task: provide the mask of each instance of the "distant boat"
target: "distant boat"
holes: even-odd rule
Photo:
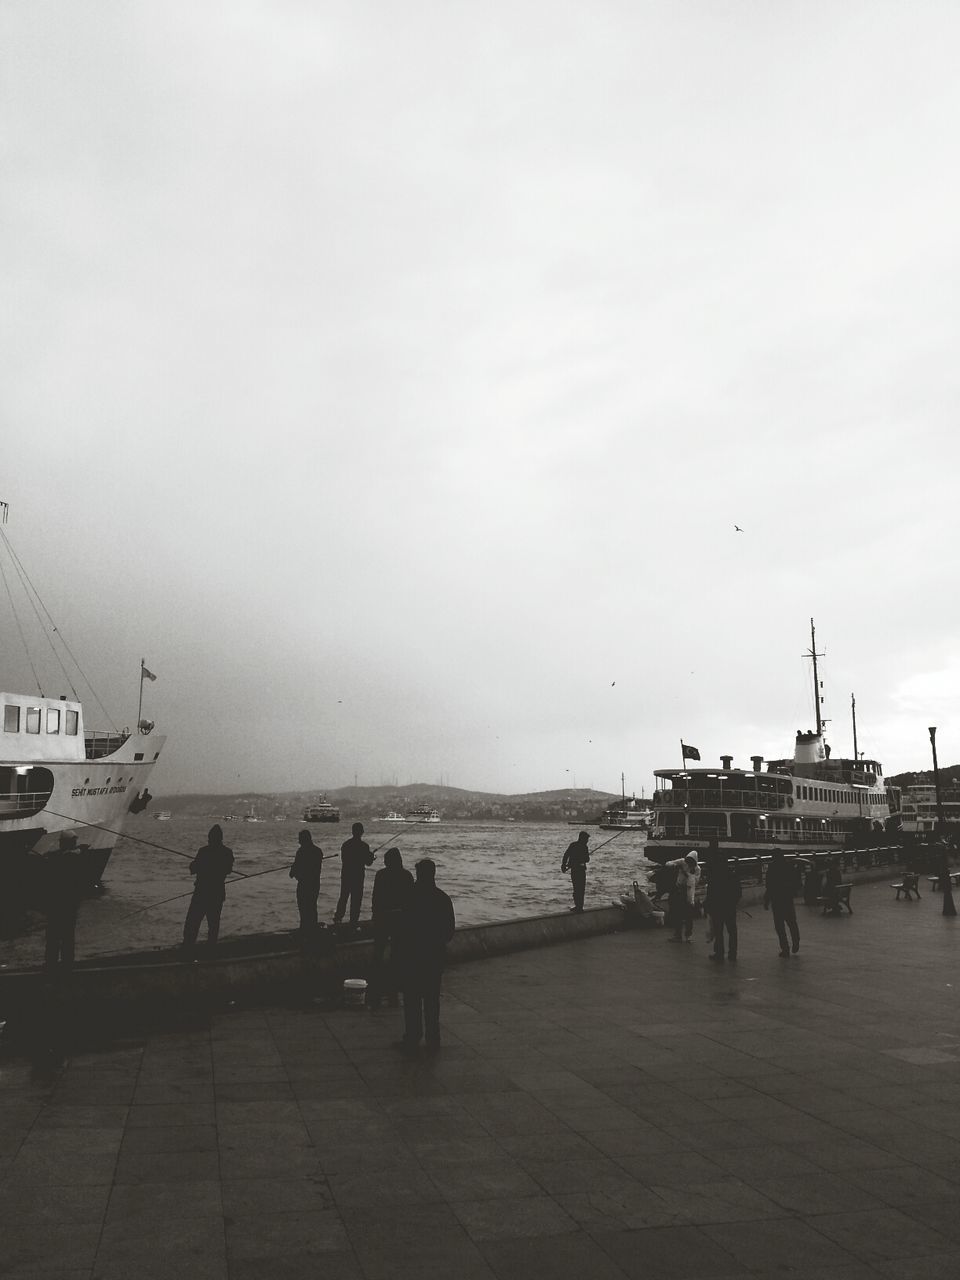
[[[416,823],[439,823],[441,820],[441,815],[437,809],[425,804],[417,806],[408,812],[404,821]]]
[[[171,811],[167,810],[161,810],[154,814],[154,819],[157,821],[168,821],[171,819],[172,815]]]
[[[307,806],[303,812],[303,821],[308,822],[339,823],[340,819],[340,812],[339,808],[328,802],[321,795],[314,804]]]
[[[379,822],[402,823],[406,821],[405,817],[401,814],[395,811],[391,811],[378,819]]]
[[[651,811],[633,796],[628,799],[625,794],[624,774],[621,774],[622,798],[620,803],[609,807],[601,816],[598,824],[601,830],[635,830],[646,831],[650,825]]]

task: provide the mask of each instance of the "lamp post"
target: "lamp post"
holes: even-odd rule
[[[953,899],[949,863],[949,853],[945,839],[944,819],[936,745],[936,726],[928,729],[932,750],[937,816],[937,833],[940,857],[940,881],[943,898],[943,906],[942,915],[947,916],[957,916],[957,910]]]

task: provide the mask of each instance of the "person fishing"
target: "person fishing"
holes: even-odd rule
[[[362,839],[364,831],[362,823],[357,822],[352,825],[352,835],[341,847],[341,890],[333,918],[334,924],[340,924],[344,917],[348,902],[350,907],[350,924],[355,927],[359,920],[364,886],[365,868],[373,864],[374,856],[369,847]]]
[[[207,920],[207,943],[212,947],[218,940],[220,921],[225,895],[225,880],[233,869],[234,857],[233,851],[223,844],[223,831],[216,823],[208,833],[207,844],[199,849],[197,855],[189,864],[189,871],[195,875],[195,885],[184,924],[183,949],[185,953],[192,954],[202,920]]]
[[[318,923],[318,904],[322,867],[324,856],[323,851],[313,843],[311,831],[305,829],[300,831],[298,837],[299,845],[289,872],[290,878],[297,881],[296,897],[299,915],[301,935],[306,938],[316,930]]]
[[[586,878],[586,864],[591,859],[588,847],[589,833],[581,830],[577,840],[569,845],[564,854],[561,865],[561,873],[570,873],[574,905],[570,910],[581,913],[584,909]]]

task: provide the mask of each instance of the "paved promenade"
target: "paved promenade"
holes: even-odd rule
[[[195,1028],[161,1032],[74,1057],[44,1080],[15,1058],[0,1060],[0,1276],[117,1280],[152,1277],[279,1280],[497,1280],[743,1277],[816,1280],[960,1277],[960,919],[943,919],[938,894],[907,904],[881,883],[853,891],[853,917],[836,919],[799,907],[803,946],[797,958],[780,959],[769,915],[756,908],[743,920],[738,964],[709,964],[701,922],[692,945],[671,945],[664,930],[601,937],[453,968],[445,978],[442,1054],[409,1062],[388,1047],[401,1031],[398,1013],[273,1009],[228,1011]]]

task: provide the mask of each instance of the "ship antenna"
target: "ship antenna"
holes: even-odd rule
[[[852,721],[853,737],[854,757],[855,761],[859,759],[857,737],[856,712],[856,707],[855,696],[851,693],[851,705]]]

